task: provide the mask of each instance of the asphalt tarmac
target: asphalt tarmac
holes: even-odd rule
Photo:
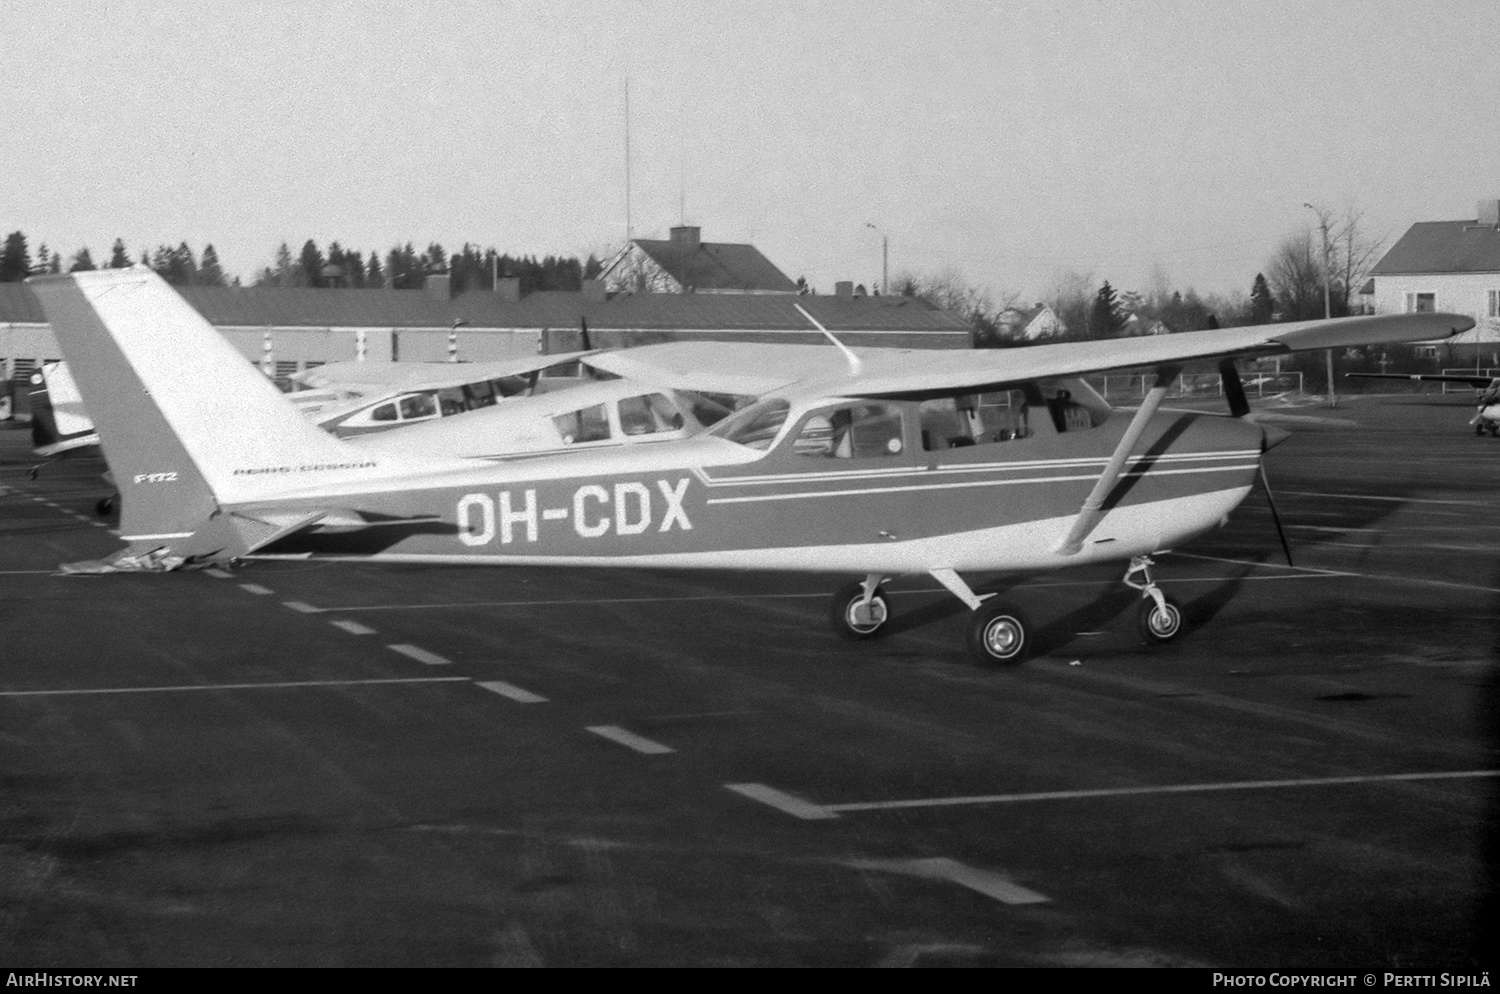
[[[1464,397],[1408,396],[1264,410],[1292,435],[1266,461],[1296,565],[1288,567],[1259,489],[1220,530],[1157,561],[1157,579],[1186,605],[1191,630],[1174,644],[1147,648],[1136,634],[1137,595],[1118,583],[1124,565],[993,580],[1037,621],[1042,653],[1017,668],[985,669],[964,653],[965,609],[927,577],[895,584],[891,633],[868,644],[840,642],[827,628],[827,595],[852,577],[271,563],[175,574],[57,575],[57,565],[115,552],[114,520],[97,518],[99,460],[55,462],[31,480],[27,433],[0,434],[0,966],[1179,966],[1471,973],[1491,964],[1500,790],[1497,658],[1500,605],[1500,440],[1472,436]]]

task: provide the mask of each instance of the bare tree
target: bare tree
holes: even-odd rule
[[[973,328],[976,344],[998,344],[998,316],[1016,303],[1020,295],[1016,292],[1002,292],[997,303],[993,290],[972,284],[957,267],[948,267],[932,274],[922,274],[908,271],[898,272],[892,281],[893,291],[902,295],[920,298],[940,309],[958,314]]]
[[[1323,278],[1321,256],[1321,245],[1314,247],[1314,241],[1321,239],[1308,228],[1284,237],[1267,266],[1267,278],[1283,320],[1301,320],[1323,316]]]

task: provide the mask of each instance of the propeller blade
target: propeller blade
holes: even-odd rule
[[[583,351],[593,351],[585,318],[580,317],[580,328],[582,348]]]
[[[1273,497],[1272,492],[1263,462],[1259,466],[1259,472],[1270,511],[1289,567],[1294,566],[1293,559],[1285,532]]]

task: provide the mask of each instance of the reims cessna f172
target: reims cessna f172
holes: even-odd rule
[[[879,635],[891,616],[883,581],[900,574],[930,574],[972,610],[968,647],[981,661],[1018,662],[1033,649],[1028,621],[1011,603],[976,594],[962,574],[1053,568],[1106,561],[1127,561],[1126,583],[1140,590],[1143,633],[1164,642],[1182,631],[1181,610],[1151,581],[1150,558],[1218,525],[1249,494],[1268,440],[1264,429],[1239,417],[1249,411],[1232,360],[1286,352],[1438,338],[1472,326],[1468,317],[1434,313],[1367,317],[995,351],[892,350],[847,357],[844,369],[778,389],[697,436],[669,442],[496,462],[397,455],[358,449],[312,426],[168,285],[147,269],[124,269],[39,277],[32,283],[88,405],[97,412],[104,454],[124,492],[119,568],[161,568],[262,557],[317,557],[410,562],[847,572],[862,577],[835,594],[830,613],[836,632],[855,639]],[[1216,359],[1229,385],[1230,417],[1161,410],[1161,401],[1183,363]],[[1136,411],[1112,410],[1081,378],[1088,373],[1130,367],[1154,367],[1157,381]]]

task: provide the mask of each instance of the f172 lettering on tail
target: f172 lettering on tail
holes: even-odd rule
[[[1152,581],[1149,559],[1218,525],[1250,493],[1264,452],[1285,435],[1242,418],[1249,410],[1234,374],[1233,360],[1288,352],[1440,338],[1472,327],[1472,318],[1438,313],[1376,316],[993,351],[863,350],[858,354],[817,347],[834,358],[697,435],[644,446],[620,446],[493,462],[353,446],[316,428],[157,275],[139,268],[41,277],[32,282],[99,430],[105,457],[122,488],[122,533],[131,561],[176,565],[286,556],[409,562],[841,572],[860,577],[834,595],[829,614],[836,633],[855,640],[878,636],[892,616],[884,582],[901,574],[929,574],[971,609],[968,649],[984,662],[1016,663],[1033,650],[1032,630],[1023,612],[1003,599],[977,594],[964,574],[1055,568],[1104,561],[1127,563],[1124,582],[1141,591],[1140,629],[1150,641],[1169,641],[1183,630],[1182,610]],[[1216,361],[1227,380],[1228,416],[1164,410],[1160,403],[1184,363]],[[1135,411],[1113,409],[1086,384],[1085,375],[1123,368],[1155,369],[1156,382]],[[784,347],[766,345],[765,356],[785,362]],[[248,473],[255,467],[290,467],[290,472]]]

